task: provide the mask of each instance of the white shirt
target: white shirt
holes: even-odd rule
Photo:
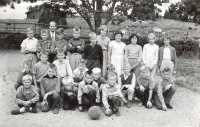
[[[21,47],[23,47],[27,50],[29,51],[30,50],[34,50],[36,53],[37,48],[37,44],[38,40],[37,39],[33,37],[32,39],[26,38],[28,39],[23,40],[22,45],[21,43]]]
[[[109,44],[109,48],[112,48],[112,55],[124,55],[125,53],[126,44],[123,42],[117,42],[114,40],[115,41],[111,41]]]
[[[135,89],[136,77],[135,79],[135,74],[133,72],[133,76],[131,82],[131,87],[132,85]],[[130,75],[130,73],[127,75],[124,74],[124,80],[126,80]],[[119,85],[120,83],[122,87],[122,85],[121,80],[119,80]],[[126,85],[126,84],[125,83],[125,85]]]
[[[59,60],[55,60],[53,63],[53,65],[54,63],[57,68],[57,77],[60,77],[58,78],[63,77],[64,77],[68,75],[69,76],[73,76],[71,67],[68,60],[64,59],[63,60],[62,62],[59,62]]]
[[[51,36],[52,40],[55,40],[55,30],[54,32],[50,31]]]
[[[154,60],[154,64],[157,64],[158,59],[158,55],[159,47],[158,45],[154,44],[153,45],[148,43],[149,44],[145,44],[143,48],[143,59],[144,65],[146,63],[146,59],[149,59]]]
[[[170,48],[169,47],[165,47],[163,51],[163,60],[171,60]]]

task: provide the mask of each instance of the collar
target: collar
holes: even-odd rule
[[[73,38],[73,40],[80,40],[80,38]]]
[[[85,80],[85,85],[93,85],[93,81],[90,83],[86,83],[86,82]]]
[[[65,63],[64,58],[61,62],[58,60],[59,65],[60,64],[64,64]]]
[[[49,77],[48,73],[47,75],[42,78],[47,78],[51,79],[54,78],[58,78],[54,75],[53,77]]]
[[[34,38],[35,37],[31,38],[28,38],[28,40],[33,40]]]

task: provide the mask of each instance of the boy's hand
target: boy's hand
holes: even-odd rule
[[[165,104],[163,104],[162,107],[164,111],[167,111],[167,108]]]
[[[43,98],[43,100],[45,100],[46,102],[48,95],[48,94],[47,92]]]
[[[77,46],[77,48],[81,48],[81,46]]]
[[[42,106],[49,103],[46,102],[48,101],[43,101],[41,104]]]
[[[77,108],[81,111],[84,109],[82,108],[84,107],[80,106]]]
[[[140,91],[144,92],[145,88],[141,85],[139,86],[140,90]]]
[[[151,108],[152,106],[152,105],[151,101],[148,101],[147,103],[147,107]]]
[[[173,84],[170,84],[165,87],[165,91],[169,90],[172,85]]]
[[[29,101],[25,101],[24,104],[24,106],[28,106],[32,103]]]

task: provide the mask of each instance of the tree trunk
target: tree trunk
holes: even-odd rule
[[[98,32],[98,28],[100,27],[102,19],[102,10],[103,0],[97,0],[95,1],[96,3],[96,13],[94,14],[95,28],[95,32],[97,33]]]

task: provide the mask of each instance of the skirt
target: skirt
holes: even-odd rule
[[[111,65],[112,63],[115,67],[115,71],[119,77],[122,73],[122,72],[124,61],[124,55],[111,55]]]
[[[82,59],[82,55],[79,53],[72,53],[70,57],[70,60],[69,60],[72,71],[74,71],[78,66],[79,61]]]
[[[103,50],[103,62],[102,71],[102,75],[105,75],[107,70],[107,66],[108,58],[108,54],[107,50]]]
[[[161,73],[165,68],[170,68],[171,72],[171,75],[174,69],[174,65],[172,61],[170,60],[162,60],[160,68]]]

